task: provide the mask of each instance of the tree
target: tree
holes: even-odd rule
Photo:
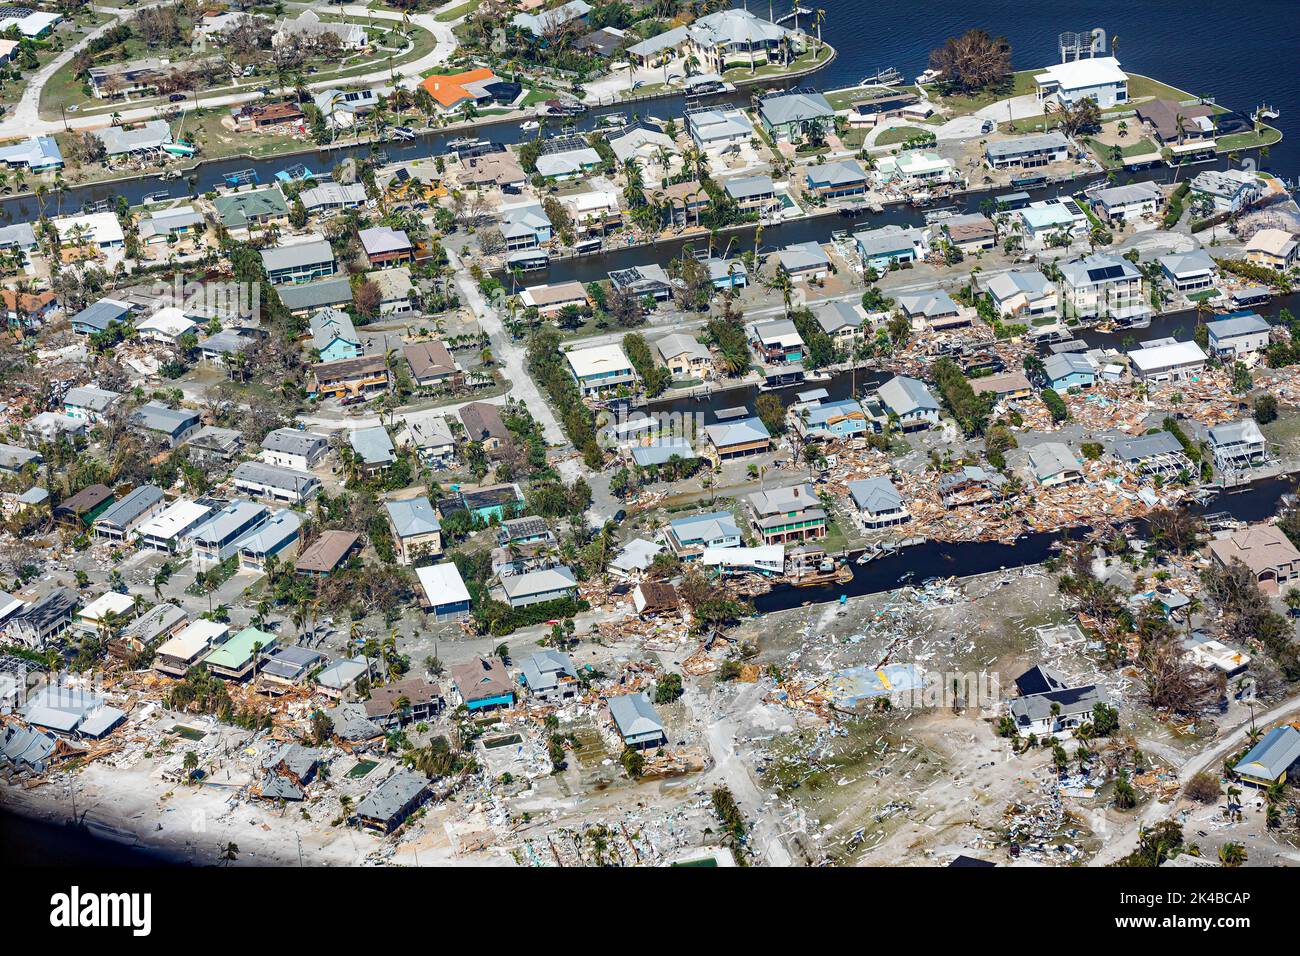
[[[1099,107],[1093,99],[1085,97],[1073,105],[1064,107],[1060,114],[1060,126],[1063,132],[1070,136],[1097,129],[1100,125],[1101,118]]]
[[[776,435],[782,434],[786,429],[786,409],[779,397],[771,392],[761,394],[758,398],[755,406],[757,415],[771,434]]]
[[[940,73],[940,82],[951,91],[971,92],[1004,84],[1011,72],[1011,45],[1005,37],[991,37],[984,29],[974,28],[958,37],[948,37],[943,46],[930,52],[929,66]]]
[[[1202,771],[1193,776],[1185,786],[1184,793],[1191,800],[1207,805],[1215,804],[1222,792],[1219,776],[1213,773]]]
[[[1278,418],[1278,403],[1276,397],[1271,394],[1263,394],[1254,401],[1254,418],[1258,424],[1267,424],[1273,422]]]
[[[1248,854],[1243,844],[1234,842],[1227,842],[1219,847],[1218,857],[1222,865],[1226,868],[1238,868],[1248,861]]]

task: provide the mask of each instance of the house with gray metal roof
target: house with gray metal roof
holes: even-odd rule
[[[669,522],[665,537],[673,553],[684,560],[688,560],[699,557],[706,549],[740,547],[742,543],[741,533],[731,512],[721,511],[681,518]]]
[[[334,275],[337,269],[332,248],[323,238],[311,241],[275,246],[261,250],[262,264],[272,285],[293,284],[302,284]]]
[[[356,805],[355,816],[362,827],[388,834],[402,824],[428,797],[429,780],[416,772],[404,769],[398,769]]]
[[[314,313],[309,320],[312,347],[317,351],[320,361],[330,361],[339,359],[359,357],[362,353],[362,346],[350,316],[341,310],[330,308]]]
[[[44,460],[39,452],[23,447],[0,443],[0,470],[14,475],[27,466],[39,466]]]
[[[263,460],[270,464],[305,471],[313,469],[329,452],[329,439],[326,435],[296,428],[285,427],[273,430],[264,437],[261,446]]]
[[[182,444],[201,428],[201,419],[196,411],[185,409],[174,409],[157,402],[150,402],[133,411],[129,419],[135,427],[161,435],[174,448]]]
[[[1284,724],[1268,732],[1233,768],[1233,772],[1246,782],[1258,787],[1266,788],[1285,781],[1300,771],[1300,730]]]
[[[368,475],[386,469],[396,462],[395,448],[384,426],[372,426],[353,430],[349,436],[349,442],[363,471]]]
[[[722,422],[705,426],[705,432],[710,444],[712,453],[719,460],[728,460],[762,453],[771,449],[771,434],[758,416],[751,416],[744,419]]]
[[[136,488],[112,504],[93,521],[92,528],[96,539],[118,542],[125,542],[132,539],[137,528],[153,515],[161,510],[165,504],[163,492],[153,485],[144,485]]]
[[[848,159],[834,162],[815,164],[808,167],[804,178],[810,191],[822,199],[831,199],[864,194],[867,190],[869,179],[868,174],[856,160]]]
[[[1230,315],[1223,319],[1207,323],[1208,339],[1208,349],[1211,354],[1226,360],[1238,360],[1266,349],[1271,342],[1271,325],[1254,311]]]
[[[1207,433],[1217,467],[1229,472],[1249,469],[1263,464],[1268,460],[1267,443],[1257,424],[1251,418],[1212,426]]]
[[[765,130],[776,139],[796,140],[811,135],[824,134],[833,127],[835,112],[825,96],[817,92],[794,91],[766,96],[759,103],[759,118]]]
[[[1112,453],[1128,469],[1138,474],[1166,478],[1175,476],[1184,471],[1192,472],[1192,466],[1176,436],[1167,431],[1162,430],[1139,436],[1119,438],[1114,443]]]
[[[234,469],[233,477],[235,488],[253,498],[296,505],[302,505],[321,490],[321,482],[316,476],[309,472],[259,461],[244,461]]]
[[[1061,442],[1045,442],[1034,446],[1028,450],[1028,458],[1030,475],[1040,486],[1046,488],[1081,481],[1084,477],[1078,460],[1068,446]]]
[[[725,191],[741,210],[763,209],[777,203],[775,185],[770,176],[755,175],[731,178],[725,182]]]
[[[636,693],[607,699],[610,715],[626,747],[637,749],[648,749],[667,744],[667,737],[662,720],[644,693]]]
[[[819,243],[810,241],[792,244],[778,251],[775,255],[780,270],[794,281],[815,280],[829,275],[831,268],[830,258]]]
[[[121,393],[92,386],[79,386],[68,390],[64,397],[63,412],[65,416],[91,421],[99,421],[121,397]]]
[[[559,700],[576,696],[580,688],[575,667],[568,654],[549,648],[540,651],[523,660],[520,665],[522,679],[531,696],[544,700]]]
[[[986,144],[985,159],[989,166],[996,169],[1013,167],[1030,168],[1045,166],[1052,162],[1065,161],[1068,157],[1070,145],[1066,137],[1058,131],[1054,130],[1046,133],[1028,135],[1005,140],[993,141]]]
[[[133,309],[129,303],[109,298],[103,298],[89,305],[71,317],[70,321],[73,332],[86,335],[106,331],[112,322],[125,323]]]
[[[865,526],[869,528],[884,527],[905,522],[911,517],[905,505],[901,494],[891,480],[884,475],[871,478],[849,481],[848,488],[852,499]]]
[[[1101,217],[1111,222],[1120,223],[1130,222],[1141,217],[1154,215],[1160,208],[1163,202],[1163,193],[1156,183],[1141,181],[1128,184],[1104,187],[1095,191],[1089,195],[1093,209]]]
[[[940,405],[926,385],[917,379],[906,376],[896,375],[877,389],[877,396],[888,412],[895,416],[903,430],[931,427],[939,423]]]
[[[335,307],[345,307],[353,302],[353,295],[347,276],[335,276],[330,278],[302,284],[282,286],[277,290],[282,303],[289,312],[296,316],[305,315],[322,308]]]
[[[419,496],[414,498],[385,502],[384,506],[389,526],[394,538],[399,563],[410,566],[417,557],[436,556],[442,553],[441,527],[436,511],[427,496]]]
[[[513,608],[515,608],[573,597],[577,590],[577,578],[567,566],[559,565],[555,567],[502,577],[498,590],[500,597]]]
[[[53,641],[58,639],[72,624],[74,612],[80,602],[78,595],[67,587],[57,587],[38,600],[26,606],[5,622],[5,628],[10,639],[31,649],[43,650]]]
[[[210,517],[191,534],[195,562],[201,567],[220,563],[237,554],[243,539],[253,533],[270,519],[272,512],[267,506],[244,499],[240,499],[232,502]]]
[[[1109,705],[1109,700],[1096,685],[1087,685],[1018,697],[1009,702],[1008,711],[1019,734],[1026,737],[1032,734],[1042,740],[1053,736],[1059,739],[1069,739],[1080,725],[1093,719],[1094,708],[1102,704]]]
[[[272,513],[271,517],[253,532],[239,541],[239,565],[244,570],[266,571],[268,559],[274,557],[283,562],[291,559],[297,550],[303,519],[299,513],[289,509],[282,509]]]

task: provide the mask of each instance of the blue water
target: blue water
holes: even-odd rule
[[[1057,0],[921,0],[913,3],[879,4],[853,0],[822,0],[809,6],[826,10],[822,35],[840,51],[837,60],[813,79],[819,88],[846,87],[881,68],[896,67],[909,81],[927,67],[929,51],[947,37],[977,26],[1011,41],[1014,69],[1031,69],[1059,62],[1057,36],[1064,31],[1087,32],[1098,26],[1119,39],[1117,55],[1124,69],[1155,78],[1197,95],[1216,97],[1218,104],[1248,114],[1263,101],[1280,109],[1283,141],[1272,149],[1268,167],[1287,177],[1300,176],[1300,74],[1295,67],[1300,50],[1300,4],[1293,0],[1260,0],[1233,4],[1200,0],[1094,0],[1086,3]],[[767,4],[750,3],[751,11],[766,16]],[[792,7],[788,0],[777,4],[778,15]]]

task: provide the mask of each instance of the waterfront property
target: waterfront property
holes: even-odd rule
[[[1239,360],[1261,352],[1268,347],[1271,337],[1271,326],[1255,312],[1235,313],[1223,319],[1207,323],[1209,353],[1221,359]]]
[[[741,533],[731,512],[714,512],[674,520],[669,523],[665,537],[670,548],[675,555],[684,560],[698,559],[706,549],[734,548],[742,545]]]
[[[794,323],[787,319],[777,319],[764,322],[752,323],[748,326],[749,339],[761,362],[776,365],[801,362],[804,356],[805,345]]]
[[[1248,241],[1245,252],[1246,260],[1254,264],[1279,271],[1284,271],[1294,266],[1300,259],[1300,244],[1295,236],[1285,230],[1274,228],[1266,228],[1258,231]]]
[[[1158,260],[1163,277],[1179,292],[1185,295],[1193,295],[1213,289],[1218,275],[1218,267],[1211,255],[1201,248],[1187,253],[1178,253],[1162,256]]]
[[[1128,356],[1135,378],[1150,383],[1182,380],[1198,375],[1204,370],[1207,359],[1206,354],[1195,341],[1185,341],[1151,345],[1130,350]]]
[[[899,425],[904,431],[927,428],[939,424],[940,405],[924,383],[908,376],[896,375],[877,389],[877,397],[888,413],[897,419]]]
[[[1050,66],[1034,77],[1038,102],[1046,108],[1050,105],[1072,107],[1085,99],[1091,99],[1102,109],[1128,102],[1128,77],[1120,68],[1118,60],[1112,56],[1084,58]]]
[[[1094,211],[1102,218],[1114,223],[1126,223],[1142,217],[1154,215],[1163,204],[1163,194],[1158,185],[1144,181],[1123,185],[1106,187],[1098,190],[1090,196]]]
[[[1254,420],[1249,418],[1240,421],[1226,423],[1209,428],[1207,434],[1216,466],[1228,474],[1245,471],[1265,464],[1268,460],[1267,444],[1263,434]]]
[[[866,194],[869,183],[868,174],[856,160],[848,159],[839,161],[813,165],[808,168],[805,178],[808,189],[818,197],[825,200]]]
[[[775,139],[782,139],[793,142],[808,138],[822,137],[833,128],[835,110],[821,93],[793,91],[766,96],[759,103],[758,115],[764,129]]]
[[[1028,135],[1006,140],[990,141],[985,148],[985,161],[993,169],[1017,168],[1035,168],[1068,159],[1070,143],[1060,131],[1053,130],[1045,133]]]
[[[1200,173],[1191,180],[1192,197],[1201,199],[1217,213],[1232,213],[1237,212],[1259,200],[1263,194],[1263,184],[1252,171],[1228,169],[1224,170],[1207,170]]]
[[[1034,324],[1042,324],[1059,317],[1058,291],[1056,285],[1039,270],[1018,270],[999,273],[987,281],[986,289],[1000,316]]]
[[[1069,262],[1061,266],[1061,293],[1063,312],[1068,317],[1132,319],[1149,314],[1150,308],[1145,292],[1145,284],[1141,273],[1131,262],[1119,256],[1102,253],[1097,253],[1081,259]]]
[[[568,351],[565,355],[572,375],[583,395],[597,395],[634,385],[636,381],[635,370],[619,345],[606,345]]]
[[[747,499],[752,518],[753,528],[765,545],[790,543],[825,537],[828,531],[828,515],[820,499],[808,482],[788,487],[762,490],[749,495]]]
[[[904,523],[910,519],[910,514],[905,505],[901,493],[888,477],[880,476],[872,478],[849,481],[848,486],[851,498],[865,527],[873,529]]]
[[[705,432],[710,444],[711,455],[719,462],[764,453],[771,448],[771,434],[758,416],[751,416],[746,418],[713,424],[705,426]]]
[[[1236,531],[1226,537],[1212,540],[1209,546],[1211,555],[1220,566],[1227,567],[1234,562],[1240,562],[1250,570],[1262,590],[1271,594],[1280,593],[1286,584],[1300,577],[1300,552],[1280,529],[1273,525],[1261,524]]]

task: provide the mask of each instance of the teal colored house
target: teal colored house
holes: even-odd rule
[[[310,327],[313,346],[320,355],[320,362],[361,357],[362,347],[351,319],[347,313],[328,307],[310,316]]]
[[[494,519],[499,523],[514,517],[526,501],[518,485],[511,483],[497,485],[487,486],[474,491],[462,492],[461,497],[464,508],[485,523],[490,523]]]
[[[1084,355],[1077,353],[1063,353],[1050,356],[1044,361],[1044,369],[1048,382],[1053,389],[1059,392],[1074,387],[1091,387],[1095,382],[1096,370]]]
[[[799,411],[796,425],[805,437],[829,438],[842,439],[864,434],[872,429],[860,404],[852,398],[838,401],[827,402]]]

